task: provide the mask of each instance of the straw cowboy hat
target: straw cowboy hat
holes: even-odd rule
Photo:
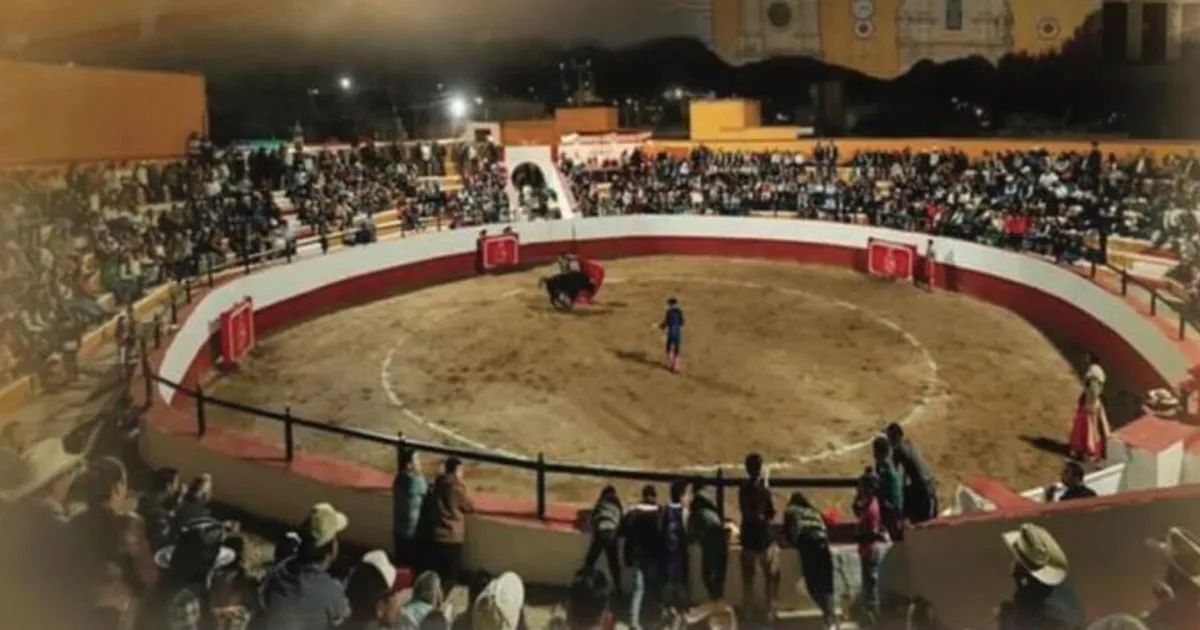
[[[1020,525],[1019,529],[1003,533],[1002,538],[1014,556],[1015,561],[1023,567],[1037,581],[1049,586],[1054,586],[1063,583],[1067,576],[1068,562],[1064,552],[1049,532],[1037,525],[1028,523]]]
[[[1178,527],[1172,527],[1168,531],[1164,540],[1160,541],[1151,539],[1146,542],[1152,550],[1161,555],[1171,569],[1200,588],[1200,538],[1188,530]]]
[[[82,456],[67,452],[62,439],[52,438],[36,442],[22,452],[13,466],[13,475],[0,481],[0,501],[7,502],[18,501],[40,490],[63,475],[81,466],[83,460]]]

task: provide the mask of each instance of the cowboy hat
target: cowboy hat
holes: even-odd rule
[[[211,569],[220,569],[230,565],[237,560],[237,552],[224,544],[226,533],[223,525],[214,519],[198,519],[185,526],[174,544],[163,547],[154,554],[154,562],[161,569],[170,569],[174,560],[185,562],[197,562],[204,558],[212,559]]]
[[[1,482],[6,484],[0,490],[0,502],[14,502],[20,500],[36,492],[81,464],[82,460],[81,456],[67,452],[62,439],[50,438],[35,443],[22,452],[15,464],[13,476]]]
[[[1064,552],[1049,532],[1037,525],[1025,523],[1016,530],[1003,533],[1002,537],[1006,545],[1014,555],[1014,559],[1036,580],[1048,586],[1055,586],[1062,583],[1067,577],[1068,562]]]
[[[1190,531],[1179,527],[1172,527],[1168,531],[1164,540],[1160,541],[1152,539],[1147,541],[1147,545],[1154,551],[1160,554],[1167,563],[1171,569],[1200,587],[1200,539]]]

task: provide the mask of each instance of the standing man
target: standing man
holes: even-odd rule
[[[423,507],[422,512],[430,518],[431,539],[422,555],[429,554],[422,560],[428,569],[437,573],[441,581],[444,597],[449,597],[455,586],[459,585],[463,569],[463,548],[465,540],[466,515],[474,512],[474,507],[462,478],[463,474],[462,461],[456,457],[450,457],[445,461],[442,474],[436,477],[433,488],[425,502],[433,504]]]
[[[684,323],[684,316],[676,298],[672,297],[667,300],[667,309],[658,327],[666,333],[667,368],[673,373],[679,373],[679,356],[681,348],[682,334]]]
[[[393,483],[393,556],[398,566],[413,567],[420,566],[416,554],[419,546],[416,541],[417,527],[424,499],[428,491],[428,483],[420,470],[416,451],[407,447],[401,454],[399,462],[400,466]]]
[[[906,438],[902,427],[896,423],[891,423],[886,427],[885,434],[892,448],[892,456],[895,466],[902,477],[903,497],[903,517],[911,523],[918,524],[935,518],[939,512],[938,508],[935,479],[929,467],[922,457],[918,448]]]
[[[641,501],[631,506],[623,519],[621,533],[624,540],[624,560],[633,572],[633,579],[629,615],[629,625],[632,630],[640,630],[644,604],[647,593],[658,595],[659,573],[664,558],[663,541],[659,530],[662,512],[657,502],[657,491],[653,485],[645,485],[642,491]]]
[[[739,493],[739,505],[741,516],[741,557],[743,605],[743,618],[752,619],[755,573],[761,570],[764,579],[765,597],[763,617],[769,619],[773,613],[780,581],[779,562],[779,548],[772,537],[771,524],[776,514],[768,482],[764,472],[762,455],[750,452],[745,458],[744,467],[748,478],[741,487]]]

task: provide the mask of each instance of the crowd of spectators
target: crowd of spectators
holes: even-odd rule
[[[521,630],[537,628],[609,630],[621,623],[633,629],[770,627],[778,619],[783,564],[798,566],[806,595],[819,610],[824,628],[838,628],[852,617],[860,628],[942,629],[935,609],[921,599],[889,601],[880,590],[879,570],[889,546],[903,544],[906,529],[936,514],[936,484],[918,449],[897,425],[888,426],[874,442],[872,460],[861,476],[846,521],[834,510],[820,511],[799,491],[778,504],[763,457],[753,452],[745,457],[745,477],[737,489],[737,514],[727,519],[710,484],[682,477],[668,484],[662,501],[657,486],[647,484],[628,506],[614,487],[603,488],[584,525],[591,542],[555,614],[532,621],[521,575],[468,571],[463,562],[470,515],[476,510],[460,459],[448,457],[429,480],[415,452],[405,452],[394,482],[393,549],[351,550],[341,539],[351,522],[329,502],[314,505],[278,540],[264,566],[252,565],[242,524],[216,515],[213,478],[203,474],[186,482],[176,469],[158,469],[140,493],[122,459],[72,454],[61,439],[30,440],[19,425],[7,425],[0,437],[0,518],[5,534],[0,540],[0,604],[11,627],[173,630]],[[1200,621],[1200,538],[1185,528],[1171,528],[1145,552],[1162,559],[1162,579],[1152,586],[1159,603],[1144,615],[1091,620],[1074,587],[1069,560],[1050,532],[1027,522],[999,537],[995,544],[1011,553],[1013,592],[994,609],[999,630],[1074,630],[1114,628],[1193,630]],[[1045,500],[1076,500],[1093,496],[1077,464],[1067,463],[1061,483],[1047,489]],[[726,604],[726,572],[736,548],[744,600],[738,609]],[[698,576],[704,592],[692,592],[692,576]],[[698,564],[688,549],[698,547]]]
[[[683,154],[631,152],[614,159],[583,164],[564,158],[561,165],[586,216],[617,212],[745,214],[791,212],[802,218],[852,222],[923,231],[999,245],[1022,245],[1071,258],[1080,254],[1084,237],[1090,234],[1102,239],[1116,236],[1147,240],[1191,253],[1197,252],[1197,224],[1192,213],[1200,196],[1200,166],[1195,155],[1171,156],[1157,161],[1148,151],[1122,160],[1094,145],[1089,152],[1011,151],[970,156],[955,148],[893,151],[863,151],[844,157],[834,143],[819,144],[811,154],[792,152],[715,152],[702,147]]]
[[[475,510],[459,459],[449,458],[429,481],[413,452],[406,453],[396,478],[393,549],[350,555],[339,544],[349,520],[331,504],[316,504],[275,547],[275,557],[263,574],[248,565],[241,525],[212,515],[213,480],[203,475],[185,484],[175,470],[155,471],[150,488],[134,494],[125,462],[109,457],[85,463],[56,440],[33,442],[6,435],[0,503],[4,528],[0,609],[28,627],[304,630],[334,628],[525,628],[525,586],[517,574],[468,574],[463,563],[468,514]],[[39,371],[51,354],[68,359],[83,333],[160,282],[253,256],[294,254],[304,232],[322,240],[346,230],[373,241],[376,214],[396,207],[408,229],[425,229],[430,219],[454,226],[512,219],[505,172],[494,145],[366,145],[339,151],[219,150],[198,138],[187,161],[71,169],[63,175],[23,171],[4,174],[0,192],[14,211],[3,216],[4,350],[19,365]],[[615,212],[744,214],[793,212],[800,217],[881,225],[1048,251],[1066,260],[1079,254],[1084,234],[1133,237],[1188,248],[1200,170],[1193,155],[1156,160],[1147,153],[1122,161],[1099,151],[1062,155],[1038,150],[969,157],[956,149],[842,154],[831,142],[808,155],[797,153],[727,153],[698,149],[683,155],[631,153],[610,162],[560,165],[585,215]],[[762,457],[748,454],[735,519],[727,519],[706,482],[682,478],[667,485],[664,502],[651,484],[628,506],[613,486],[603,489],[586,524],[592,542],[564,603],[563,628],[609,628],[617,618],[633,628],[770,622],[777,613],[781,562],[795,562],[804,576],[804,588],[830,629],[848,614],[863,627],[880,627],[896,615],[879,589],[879,567],[889,545],[902,544],[906,528],[938,514],[934,476],[899,426],[889,426],[873,444],[873,458],[860,478],[848,519],[817,509],[799,492],[777,507]],[[1015,591],[997,610],[1000,629],[1084,629],[1089,619],[1073,589],[1064,552],[1045,529],[1029,523],[997,540],[1013,553]],[[1154,549],[1165,559],[1160,606],[1128,627],[1196,628],[1200,598],[1200,541],[1185,529],[1173,528]],[[852,602],[836,587],[834,542],[850,533],[859,586]],[[736,611],[723,604],[729,549],[738,544],[743,593],[763,593]],[[1092,497],[1077,464],[1066,464],[1061,483],[1046,490],[1044,501]],[[905,601],[907,617],[936,628],[935,612]],[[447,603],[456,589],[470,593],[460,610]],[[699,566],[689,564],[688,545],[699,546]],[[705,593],[690,593],[692,574],[698,574]],[[459,186],[449,185],[448,166],[461,175]]]
[[[453,145],[431,143],[378,145],[370,143],[333,150],[302,150],[287,146],[254,149],[218,148],[196,136],[185,160],[71,167],[63,171],[11,170],[0,173],[0,222],[0,373],[5,383],[23,374],[41,373],[44,383],[74,379],[77,374],[75,356],[83,335],[170,278],[193,276],[228,265],[295,254],[304,237],[311,236],[328,250],[331,235],[342,233],[344,244],[368,242],[376,237],[376,215],[397,208],[405,228],[417,231],[433,221],[451,226],[509,219],[503,172],[496,147],[488,143]],[[458,187],[446,174],[453,168],[462,174]]]

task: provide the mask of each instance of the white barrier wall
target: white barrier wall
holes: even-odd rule
[[[1143,540],[1187,519],[1200,503],[1200,491],[1176,488],[1148,497],[1112,497],[1078,510],[1064,503],[937,520],[928,527],[916,529],[884,565],[885,588],[930,598],[949,627],[985,627],[992,607],[1012,589],[1007,570],[1010,562],[999,533],[1030,517],[1046,524],[1066,547],[1085,602],[1107,607],[1090,613],[1136,610],[1148,603],[1149,592],[1140,581],[1162,573],[1157,559],[1146,555]],[[363,286],[422,280],[422,274],[447,278],[471,273],[478,229],[425,234],[298,261],[232,280],[202,297],[163,353],[159,373],[168,380],[181,381],[219,326],[220,313],[248,295],[261,315],[279,324],[317,302],[344,300]],[[516,225],[524,256],[546,257],[576,247],[585,255],[616,256],[654,253],[760,257],[859,266],[868,239],[872,237],[924,246],[928,236],[852,225],[783,220],[682,216],[630,216]],[[951,286],[957,275],[963,290],[1027,312],[1046,325],[1059,316],[1071,320],[1066,326],[1082,325],[1116,356],[1154,371],[1165,383],[1181,380],[1188,363],[1172,339],[1122,300],[1071,271],[1032,257],[949,239],[936,239],[937,260]],[[190,431],[173,431],[151,418],[140,439],[142,454],[151,465],[173,465],[188,474],[213,472],[222,500],[284,523],[300,518],[309,504],[330,500],[350,514],[352,526],[347,534],[355,543],[388,546],[391,504],[383,483],[337,484],[278,460],[277,452],[259,448],[261,459],[246,455],[245,442],[230,450],[231,437],[218,435],[199,440]],[[565,584],[571,577],[588,541],[567,527],[550,528],[522,519],[475,515],[469,521],[466,554],[469,565],[494,570],[515,569],[532,584]],[[798,573],[794,555],[786,555],[784,584],[792,584]],[[737,602],[737,565],[731,562],[728,578],[729,596]],[[983,508],[981,497],[963,496],[961,500]],[[169,401],[171,389],[161,385],[157,395]],[[1115,582],[1110,570],[1119,561],[1122,571]],[[403,267],[412,271],[397,275],[383,272]],[[1104,546],[1106,554],[1093,554],[1096,546]],[[1099,326],[1078,313],[1090,313]]]
[[[246,296],[252,297],[257,310],[347,279],[425,260],[474,252],[478,230],[459,230],[434,233],[378,243],[269,269],[235,280],[212,291],[201,300],[173,340],[162,361],[159,374],[170,380],[181,380],[196,353],[219,327],[219,314]],[[988,275],[1033,288],[1078,307],[1115,332],[1152,366],[1165,382],[1178,382],[1184,375],[1189,364],[1171,339],[1119,298],[1068,270],[1029,256],[951,239],[935,239],[936,256],[940,265]],[[924,250],[926,235],[853,225],[822,222],[691,216],[625,216],[515,225],[523,245],[622,238],[675,238],[746,239],[816,244],[863,249],[869,237],[912,243]],[[170,388],[160,384],[159,395],[168,400],[172,395]]]

